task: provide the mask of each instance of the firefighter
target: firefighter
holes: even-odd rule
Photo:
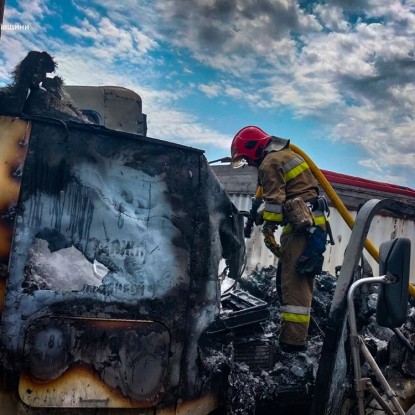
[[[304,159],[289,148],[289,140],[269,135],[256,126],[247,126],[239,131],[232,140],[231,151],[232,167],[237,168],[247,164],[258,169],[258,188],[256,198],[261,197],[264,203],[263,210],[257,213],[256,224],[261,224],[265,244],[279,259],[281,266],[281,283],[282,305],[280,310],[282,325],[279,337],[280,348],[286,352],[306,351],[306,342],[310,318],[310,311],[313,294],[314,278],[321,270],[326,242],[326,220],[324,212],[320,212],[319,188],[316,180]],[[275,240],[274,232],[279,225],[283,227],[279,246]]]

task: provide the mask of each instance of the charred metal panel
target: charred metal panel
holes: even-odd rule
[[[15,216],[16,206],[20,188],[20,181],[30,133],[31,126],[30,122],[6,116],[0,116],[0,222],[0,318],[3,307],[7,274],[7,270],[9,259],[11,242]]]
[[[275,364],[276,358],[276,350],[274,342],[264,338],[251,338],[247,341],[235,342],[234,346],[235,362],[243,363],[247,364],[251,371],[256,375],[260,375],[263,370],[270,371]]]
[[[201,151],[178,145],[89,126],[35,121],[33,125],[29,148],[23,173],[10,261],[10,274],[2,323],[2,364],[5,369],[21,374],[19,394],[23,400],[33,406],[159,407],[175,408],[179,398],[190,400],[210,393],[211,386],[204,384],[198,375],[197,344],[200,336],[219,313],[218,265],[222,257],[227,258],[234,276],[241,272],[243,253],[242,220],[212,172]],[[101,400],[85,396],[88,378],[103,395]],[[153,378],[142,368],[148,364],[156,370]],[[64,399],[69,383],[72,398]],[[85,382],[76,382],[80,372]]]
[[[210,334],[228,331],[249,325],[255,324],[269,319],[270,313],[267,303],[251,295],[247,292],[237,289],[236,289],[226,294],[222,295],[221,302],[221,312],[219,316],[209,327],[205,333]]]
[[[5,5],[5,0],[0,0],[0,24],[4,23],[3,22],[4,9]],[[1,36],[1,27],[0,29],[0,38]]]
[[[98,376],[102,383],[111,387],[113,391],[112,395],[119,395],[118,399],[128,396],[141,403],[142,407],[153,406],[162,399],[168,386],[166,382],[170,336],[166,327],[159,323],[148,321],[121,321],[92,319],[56,318],[45,317],[33,320],[26,332],[23,362],[23,368],[25,375],[21,380],[19,393],[24,402],[32,406],[112,406],[115,400],[101,395],[91,380]],[[59,379],[65,372],[75,369],[87,368],[93,375],[88,387],[80,389],[75,387],[72,394],[66,389],[57,388],[54,394],[40,393],[28,385],[29,379],[34,386],[37,381],[47,381]]]

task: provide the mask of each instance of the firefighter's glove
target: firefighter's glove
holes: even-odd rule
[[[281,255],[281,250],[280,245],[276,242],[275,238],[274,233],[277,227],[277,224],[269,221],[265,221],[263,227],[262,231],[264,238],[264,242],[266,246],[273,254],[279,258]]]
[[[259,211],[258,211],[255,218],[255,225],[259,226],[263,224],[264,224],[264,220],[263,216],[264,212],[263,210]]]
[[[252,205],[251,209],[249,213],[248,219],[245,225],[244,230],[244,234],[245,238],[250,238],[254,224],[259,225],[259,223],[257,223],[258,210],[262,203],[262,198],[254,197],[252,199]],[[264,220],[262,220],[261,225],[263,221]]]
[[[246,238],[250,238],[251,236],[252,231],[253,227],[253,223],[251,221],[247,221],[247,222],[244,227],[244,237]]]
[[[296,262],[295,268],[298,272],[307,276],[312,277],[321,273],[324,259],[323,254],[326,249],[327,237],[325,231],[319,227],[313,227],[309,229],[309,235],[307,244],[303,252]]]

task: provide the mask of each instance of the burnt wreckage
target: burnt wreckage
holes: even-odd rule
[[[10,259],[2,256],[3,264],[9,260],[8,275],[2,274],[5,296],[1,327],[2,407],[10,407],[10,414],[16,413],[18,407],[31,408],[32,413],[44,413],[49,408],[149,408],[148,413],[185,413],[195,407],[206,413],[216,408],[222,396],[222,384],[214,372],[206,376],[198,360],[198,345],[201,335],[218,314],[220,303],[218,271],[221,258],[225,259],[231,275],[236,279],[243,265],[244,243],[242,233],[243,222],[210,168],[202,151],[137,135],[114,131],[86,123],[34,82],[43,79],[46,72],[41,69],[26,84],[30,93],[27,101],[22,101],[20,111],[15,101],[23,94],[10,87],[2,96],[1,119],[3,140],[11,146],[11,160],[3,161],[11,170],[3,182],[21,183],[17,204],[3,203],[3,217],[13,229],[3,234],[4,246],[11,231]],[[22,148],[18,167],[13,158]],[[14,107],[6,105],[10,96]],[[56,102],[51,113],[49,117],[49,106]],[[36,115],[30,110],[34,101]]]
[[[355,348],[349,346],[346,297],[354,281],[372,274],[364,261],[360,263],[364,243],[373,215],[382,208],[399,214],[404,205],[391,200],[373,201],[361,208],[339,276],[324,274],[317,277],[308,352],[291,355],[279,350],[276,335],[278,328],[279,293],[276,289],[277,270],[273,267],[258,269],[248,277],[241,278],[244,260],[243,218],[231,202],[200,150],[125,132],[111,130],[95,124],[66,95],[61,79],[46,76],[56,68],[53,59],[47,53],[31,52],[16,71],[14,83],[0,92],[0,138],[2,179],[0,250],[1,270],[0,404],[6,414],[123,413],[158,414],[207,414],[220,409],[236,414],[267,413],[278,410],[297,414],[350,413],[371,413],[373,395],[377,405],[394,396],[390,389],[375,396],[380,381],[374,375],[379,366],[399,395],[401,405],[409,410],[412,394],[397,384],[413,384],[412,311],[407,315],[408,241],[400,238],[382,248],[382,272],[397,281],[388,285],[399,288],[398,293],[384,290],[384,280],[364,288],[355,295],[359,313],[355,343],[366,343],[376,359],[374,370],[363,365],[360,373],[353,372],[351,354],[357,368]],[[218,275],[224,261],[226,266],[220,279]],[[356,399],[356,388],[365,399]]]

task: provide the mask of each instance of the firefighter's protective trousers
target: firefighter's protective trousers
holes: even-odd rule
[[[314,278],[310,278],[298,273],[295,269],[295,264],[298,258],[306,247],[308,235],[303,231],[297,232],[293,231],[281,234],[281,283],[282,305],[280,311],[280,315],[282,322],[282,326],[279,339],[282,342],[293,345],[305,345],[310,321],[310,310],[313,294],[314,282]]]
[[[283,230],[281,237],[281,283],[282,305],[280,309],[280,315],[282,322],[282,326],[279,339],[282,342],[292,345],[305,345],[310,321],[310,314],[314,285],[314,275],[307,276],[296,271],[296,262],[303,252],[307,245],[309,236],[306,231]],[[321,226],[325,232],[325,226],[323,223]],[[320,217],[316,217],[318,223]]]

